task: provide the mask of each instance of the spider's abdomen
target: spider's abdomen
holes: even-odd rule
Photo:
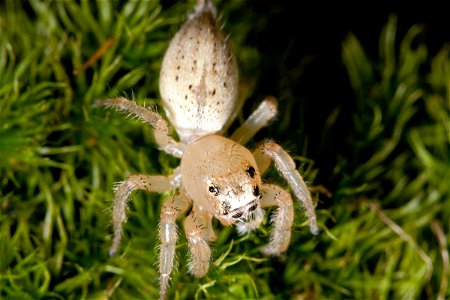
[[[223,131],[233,116],[237,105],[238,83],[238,74],[236,62],[227,44],[225,36],[217,25],[213,12],[207,8],[198,12],[183,25],[171,42],[163,60],[159,82],[161,95],[167,115],[182,141],[187,143],[199,137]]]

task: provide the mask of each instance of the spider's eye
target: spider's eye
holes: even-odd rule
[[[254,204],[250,207],[249,207],[248,211],[254,211],[257,207],[258,206],[256,203]]]
[[[240,218],[244,213],[241,211],[238,212],[231,217],[235,218]]]
[[[256,174],[255,168],[251,166],[247,166],[245,170],[245,171],[248,175],[249,177],[254,178],[255,176],[255,172]]]
[[[218,186],[214,185],[210,185],[208,188],[208,191],[215,196],[217,196],[219,194],[220,190]]]
[[[260,192],[259,187],[255,185],[253,191],[254,196],[260,196]]]

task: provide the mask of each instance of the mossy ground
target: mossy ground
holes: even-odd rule
[[[162,199],[168,196],[143,193],[133,195],[120,254],[113,258],[107,256],[111,240],[110,208],[113,184],[132,173],[169,174],[179,161],[156,150],[152,141],[152,129],[121,114],[92,106],[95,99],[123,95],[162,111],[157,82],[161,59],[170,39],[193,6],[193,2],[180,2],[164,10],[157,1],[34,1],[7,1],[0,4],[0,211],[0,294],[2,299],[148,299],[158,298],[158,220]],[[285,145],[294,156],[301,172],[310,184],[316,201],[321,234],[315,237],[309,233],[303,212],[298,209],[289,250],[279,258],[266,258],[257,249],[266,242],[270,229],[268,222],[253,234],[241,237],[233,229],[217,226],[218,240],[215,244],[210,270],[206,278],[196,279],[187,274],[187,242],[181,234],[178,249],[178,266],[171,283],[169,298],[262,299],[444,299],[449,297],[450,163],[450,45],[443,45],[441,52],[431,54],[419,37],[423,29],[415,24],[405,36],[396,36],[396,18],[392,16],[380,34],[378,57],[369,56],[355,35],[350,34],[342,42],[342,57],[354,95],[354,105],[333,107],[324,125],[311,134],[297,117],[308,98],[286,89],[269,92],[280,99],[280,115],[271,127],[263,131],[257,138],[271,137]],[[268,63],[264,54],[245,43],[248,34],[264,23],[264,16],[240,15],[247,4],[243,1],[231,1],[219,7],[240,65],[243,96],[250,99],[237,123],[245,117],[261,97],[259,65]],[[300,76],[301,72],[286,65],[285,77],[276,79],[285,87],[289,81]],[[105,43],[110,45],[86,69],[79,69]],[[270,181],[283,182],[273,169],[266,178]],[[321,141],[321,148],[308,144],[308,138]],[[329,157],[325,161],[306,157]],[[349,119],[339,124],[343,115]]]

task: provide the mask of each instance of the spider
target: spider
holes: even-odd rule
[[[252,151],[243,146],[277,114],[277,100],[268,96],[240,127],[229,138],[222,136],[234,119],[240,106],[237,100],[238,92],[238,74],[236,62],[223,33],[216,23],[216,11],[210,1],[200,0],[194,12],[173,38],[163,58],[159,83],[161,96],[167,116],[180,138],[179,143],[169,135],[167,122],[157,113],[122,97],[96,101],[97,105],[114,107],[130,113],[154,128],[155,142],[161,150],[181,159],[180,166],[175,168],[171,176],[149,175],[133,175],[116,185],[113,203],[113,220],[114,234],[110,255],[115,255],[121,241],[123,224],[126,220],[126,206],[133,191],[140,190],[159,193],[175,190],[174,195],[164,201],[160,216],[160,298],[165,299],[174,262],[175,251],[178,234],[176,220],[184,216],[184,228],[190,253],[189,271],[197,278],[205,277],[209,268],[211,253],[210,243],[217,239],[212,227],[212,219],[216,218],[224,225],[235,225],[240,233],[250,232],[261,224],[264,217],[264,208],[276,206],[277,210],[272,219],[273,228],[269,243],[261,248],[263,255],[276,256],[287,250],[290,241],[294,212],[291,194],[276,184],[263,184],[261,177],[273,161],[279,172],[289,184],[295,197],[299,199],[306,210],[311,232],[316,235],[319,231],[310,192],[289,154],[280,146],[271,140],[264,141]]]

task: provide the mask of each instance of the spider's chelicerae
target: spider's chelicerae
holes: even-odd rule
[[[235,59],[227,44],[225,36],[216,23],[216,12],[210,1],[199,0],[196,9],[172,40],[163,60],[160,77],[160,91],[166,113],[181,141],[177,143],[168,133],[168,124],[159,114],[124,98],[120,98],[96,101],[98,105],[111,106],[129,112],[154,127],[155,140],[160,149],[181,159],[180,166],[176,168],[171,176],[133,175],[118,184],[113,203],[113,215],[114,237],[110,252],[112,256],[117,250],[121,240],[123,224],[126,220],[126,205],[132,192],[138,190],[161,193],[176,189],[173,197],[165,200],[161,212],[160,237],[160,298],[165,298],[171,273],[173,269],[177,235],[176,219],[185,215],[184,228],[190,252],[189,270],[195,277],[204,277],[208,271],[211,254],[210,243],[216,239],[212,226],[212,218],[217,218],[224,225],[236,225],[239,232],[246,233],[258,227],[262,222],[264,215],[263,209],[274,206],[278,208],[272,219],[273,228],[269,243],[260,250],[267,255],[278,255],[287,249],[290,242],[294,214],[292,198],[289,192],[274,184],[263,184],[261,177],[272,161],[289,184],[293,193],[302,203],[309,221],[311,233],[318,234],[318,227],[310,193],[290,156],[275,142],[267,140],[252,151],[243,146],[248,141],[276,115],[277,103],[273,97],[266,98],[244,123],[228,139],[222,135],[234,119],[238,108],[238,73]]]

